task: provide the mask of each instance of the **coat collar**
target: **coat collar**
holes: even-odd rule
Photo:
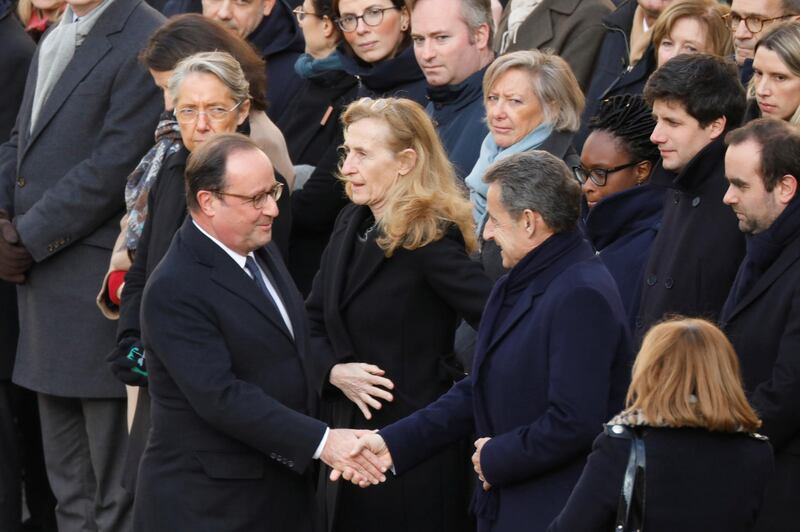
[[[582,0],[543,0],[540,5],[536,7],[533,14],[526,19],[522,24],[519,32],[524,32],[526,39],[526,47],[530,49],[539,47],[553,38],[553,22],[550,11],[568,16],[574,13],[577,8],[581,4]],[[511,9],[506,8],[497,33],[497,40],[494,42],[498,43],[503,34],[508,28],[508,17]]]
[[[255,286],[252,279],[221,248],[198,230],[189,215],[180,230],[181,239],[193,254],[195,261],[211,269],[210,277],[212,281],[246,301],[263,315],[291,341],[305,333],[294,324],[301,322],[296,306],[293,302],[281,268],[278,264],[274,249],[262,248],[254,253],[270,269],[276,282],[276,288],[282,297],[295,330],[295,338],[291,335],[277,310]]]
[[[459,110],[471,104],[477,100],[483,100],[483,90],[482,85],[487,66],[474,73],[461,83],[459,84],[440,86],[434,86],[428,85],[427,94],[429,99],[433,104],[436,109],[442,106],[450,107],[455,111]]]
[[[660,221],[663,209],[665,188],[650,184],[631,188],[610,196],[598,203],[587,215],[585,223],[586,235],[596,250],[601,250],[623,237],[627,234],[648,227],[656,227]]]
[[[626,0],[618,5],[616,9],[604,17],[603,22],[606,27],[620,30],[624,32],[629,40],[636,9],[639,3],[635,0]]]
[[[354,297],[369,281],[376,273],[386,259],[384,252],[372,241],[368,241],[359,267],[361,275],[357,282],[351,284],[346,282],[347,272],[354,266],[352,262],[352,244],[358,237],[358,233],[362,224],[372,214],[367,206],[353,206],[352,215],[343,223],[341,236],[339,240],[342,244],[338,251],[338,254],[334,269],[335,283],[342,288],[342,294],[334,294],[340,297],[339,304],[335,304],[335,308],[344,309]],[[370,239],[375,237],[370,235]]]
[[[262,56],[268,61],[270,56],[285,52],[303,54],[305,46],[303,36],[295,21],[290,8],[283,0],[277,0],[270,15],[263,18],[258,27],[246,38],[260,51]]]
[[[342,62],[344,70],[359,79],[361,83],[371,91],[378,94],[384,94],[398,87],[418,81],[424,80],[424,75],[415,58],[412,45],[407,46],[394,57],[374,64],[367,64],[361,61],[345,48],[345,44],[340,44],[339,50],[342,54]]]
[[[661,162],[655,167],[651,181],[656,184],[680,190],[687,193],[697,192],[709,180],[724,174],[724,156],[725,152],[724,133],[706,146],[678,173],[664,169]]]

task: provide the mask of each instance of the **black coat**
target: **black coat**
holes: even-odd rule
[[[659,532],[673,531],[692,532],[746,532],[752,530],[762,499],[766,482],[773,468],[772,452],[767,441],[742,433],[722,433],[693,428],[645,428],[643,432],[646,457],[645,489],[645,517],[643,530]],[[613,527],[632,441],[602,434],[596,439],[580,479],[562,512],[551,525],[547,532],[609,532]]]
[[[308,532],[313,528],[313,456],[325,432],[325,424],[313,418],[316,399],[307,376],[308,331],[302,302],[276,250],[270,245],[255,252],[271,273],[294,329],[291,336],[275,306],[260,292],[246,272],[187,217],[164,258],[149,279],[142,302],[142,334],[147,356],[150,383],[152,426],[140,467],[134,509],[134,529],[138,532],[183,530],[201,532],[270,530]]]
[[[666,194],[661,228],[653,244],[645,270],[639,312],[635,322],[634,335],[639,342],[650,327],[668,314],[680,314],[693,317],[703,317],[716,322],[745,251],[744,237],[738,228],[738,221],[730,208],[721,202],[728,185],[724,171],[725,144],[721,138],[714,141],[698,153],[679,174],[664,170],[659,164],[654,171],[650,182],[672,188]]]
[[[484,68],[474,73],[459,85],[429,86],[427,91],[430,101],[426,109],[436,125],[439,135],[458,176],[463,179],[469,174],[478,158],[483,140],[489,132],[486,122],[486,113],[483,100],[482,82],[486,69]]]
[[[287,108],[292,98],[298,91],[303,81],[294,70],[294,65],[298,58],[304,51],[305,46],[303,37],[290,8],[283,0],[276,0],[269,16],[265,17],[246,39],[260,52],[266,62],[268,115],[274,122],[278,122]]]
[[[339,155],[337,149],[345,140],[340,126],[332,143],[320,159],[315,170],[302,189],[292,193],[291,205],[293,218],[292,231],[293,251],[298,252],[296,257],[290,256],[290,266],[294,280],[302,293],[306,294],[310,291],[313,278],[319,268],[320,258],[327,244],[337,216],[343,207],[349,203],[342,184],[338,177]],[[426,84],[424,76],[416,61],[412,47],[407,47],[397,56],[372,65],[366,65],[347,53],[343,44],[338,49],[342,56],[343,67],[347,73],[358,78],[359,84],[355,97],[376,97],[393,96],[411,98],[424,106],[426,102],[425,90]]]
[[[574,142],[578,151],[582,151],[582,147],[589,133],[588,128],[589,121],[596,113],[602,100],[616,95],[631,94],[637,95],[642,93],[647,80],[656,67],[656,59],[653,46],[649,46],[641,58],[632,68],[629,64],[630,37],[636,8],[638,4],[636,0],[625,0],[611,13],[604,18],[605,33],[586,94],[586,105],[581,120],[581,128],[575,136]]]
[[[650,253],[651,247],[660,227],[664,203],[665,189],[651,184],[641,185],[610,196],[599,202],[586,216],[584,228],[586,236],[613,277],[617,284],[630,325],[633,326],[641,296],[642,275]]]
[[[722,325],[739,355],[745,389],[752,404],[764,423],[760,431],[769,437],[776,454],[776,473],[769,486],[758,530],[792,530],[800,519],[800,508],[797,504],[797,494],[800,489],[800,234],[794,234],[774,261],[749,289],[723,320]]]
[[[449,389],[458,373],[451,370],[454,331],[460,316],[477,326],[491,286],[478,264],[468,258],[460,233],[453,227],[439,240],[412,251],[401,249],[388,259],[375,243],[373,230],[365,243],[358,244],[357,232],[372,218],[368,207],[352,205],[342,211],[322,259],[321,268],[306,304],[311,326],[311,342],[317,382],[333,425],[377,429],[410,414],[432,402]],[[467,457],[457,448],[452,447],[402,478],[390,477],[386,484],[364,491],[343,485],[339,487],[336,522],[338,532],[370,531],[380,521],[382,531],[463,531],[466,515],[466,487],[463,479]],[[341,391],[327,383],[329,371],[334,364],[358,361],[378,365],[394,384],[394,402],[385,403],[369,422]],[[329,491],[336,488],[328,483]]]

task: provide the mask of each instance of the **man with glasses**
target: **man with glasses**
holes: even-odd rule
[[[736,217],[722,202],[727,186],[724,164],[725,146],[723,140],[725,133],[740,124],[745,106],[745,92],[737,78],[736,68],[732,61],[704,54],[676,56],[655,71],[645,86],[644,97],[653,110],[656,125],[650,137],[661,153],[661,163],[653,170],[652,183],[670,188],[666,195],[662,223],[643,273],[642,296],[638,314],[634,322],[634,333],[639,342],[651,326],[671,313],[717,320],[745,251],[744,238],[738,229]]]
[[[303,80],[294,72],[294,64],[305,49],[302,33],[296,23],[291,9],[286,0],[202,0],[202,12],[204,16],[219,21],[230,30],[251,43],[261,54],[266,62],[268,115],[273,122],[277,122],[294,94],[300,89]]]
[[[319,459],[365,485],[386,480],[375,457],[349,459],[359,433],[344,429],[330,429],[312,417],[316,409],[315,383],[310,382],[306,368],[310,354],[303,302],[271,241],[273,224],[279,213],[277,202],[283,191],[265,154],[246,136],[222,133],[203,143],[190,157],[185,173],[186,201],[190,215],[176,235],[163,260],[148,281],[142,304],[142,334],[148,357],[152,423],[148,444],[140,464],[133,523],[138,532],[192,530],[271,530],[309,532],[313,529],[314,460]]]
[[[768,25],[793,18],[800,18],[800,0],[732,0],[730,13],[727,18],[733,33],[735,59],[741,70],[741,78],[743,83],[747,83],[752,75],[752,63],[755,45],[761,34]]]

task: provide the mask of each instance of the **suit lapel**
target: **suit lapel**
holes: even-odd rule
[[[80,83],[112,48],[112,43],[107,37],[123,28],[129,16],[140,0],[112,0],[115,2],[100,17],[82,44],[76,49],[73,57],[64,72],[55,85],[39,114],[38,121],[28,140],[25,151],[31,146]],[[26,125],[26,131],[30,129],[29,118]],[[87,106],[94,102],[86,102]]]
[[[783,273],[800,259],[800,236],[798,236],[783,250],[777,259],[757,281],[749,291],[736,306],[727,321],[731,322],[735,317],[738,314],[760,297],[772,284],[776,282]]]
[[[297,291],[290,279],[289,274],[284,265],[283,260],[279,255],[274,245],[269,245],[254,252],[263,262],[269,270],[275,288],[279,294],[289,317],[294,334],[294,339],[304,338],[307,332],[305,329],[304,308],[302,299],[298,297]],[[304,346],[303,342],[296,342],[300,346]],[[281,324],[284,321],[281,316]],[[305,355],[304,351],[301,356]]]

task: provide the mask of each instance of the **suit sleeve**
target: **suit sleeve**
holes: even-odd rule
[[[800,319],[795,318],[800,315],[800,291],[794,286],[794,293],[789,315],[793,317],[788,320],[788,325],[779,342],[778,353],[770,379],[756,387],[751,397],[751,402],[764,424],[759,432],[768,436],[776,452],[780,452],[782,448],[800,433]]]
[[[485,479],[494,486],[501,486],[544,474],[584,455],[606,420],[609,408],[612,368],[622,345],[626,345],[627,335],[624,323],[619,320],[605,296],[593,288],[581,287],[557,296],[550,326],[550,336],[547,343],[549,354],[548,404],[545,413],[531,423],[493,437],[484,447],[481,454],[481,464]]]
[[[297,473],[303,473],[309,465],[326,429],[325,424],[285,406],[268,395],[259,387],[240,379],[234,374],[231,356],[221,332],[218,328],[211,304],[196,293],[192,293],[192,287],[165,276],[154,279],[145,291],[142,306],[143,328],[147,353],[157,359],[196,413],[212,427],[244,443],[266,455],[276,453],[287,458],[287,466]],[[150,378],[154,385],[158,376],[152,372]]]
[[[143,67],[137,63],[136,55],[131,53],[129,59],[121,64],[108,91],[107,102],[86,102],[87,105],[107,105],[107,111],[90,156],[72,168],[26,212],[18,217],[16,222],[22,241],[37,262],[44,260],[57,250],[47,248],[52,241],[63,240],[73,244],[90,234],[120,211],[126,177],[152,142],[152,136],[162,104],[157,88]]]
[[[460,235],[454,237],[452,233],[433,245],[425,246],[421,251],[425,252],[424,274],[430,286],[452,308],[476,330],[478,327],[486,301],[492,288],[492,283],[484,272],[479,262],[471,260],[467,254],[463,240]]]
[[[469,436],[474,430],[474,421],[472,396],[472,379],[468,376],[452,386],[450,390],[428,406],[380,430],[379,434],[383,437],[392,456],[394,468],[398,475],[410,469],[439,452],[449,445]]]
[[[577,531],[590,532],[601,532],[612,530],[625,472],[627,459],[630,449],[630,440],[610,438],[604,434],[600,434],[595,441],[585,467],[564,508],[547,530],[547,532]]]

